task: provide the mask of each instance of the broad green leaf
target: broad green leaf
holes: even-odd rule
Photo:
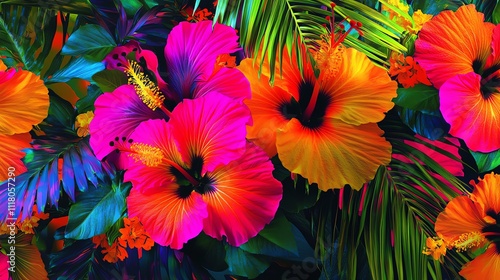
[[[127,77],[122,71],[116,70],[104,70],[97,73],[92,76],[92,80],[97,84],[102,91],[103,92],[111,92],[121,85],[127,84]]]
[[[226,253],[225,248],[223,243],[201,232],[197,237],[190,240],[184,245],[183,250],[186,254],[190,256],[195,262],[210,270],[215,271],[222,271],[228,268],[228,266],[225,261]]]
[[[90,85],[87,89],[87,95],[76,102],[76,107],[79,114],[84,113],[88,111],[94,111],[95,109],[94,105],[95,101],[102,93],[98,86],[94,85]]]
[[[90,81],[93,75],[98,72],[105,68],[104,63],[98,62],[90,61],[83,57],[78,58],[74,59],[64,68],[58,71],[51,77],[45,82],[49,83],[62,82],[66,82],[74,78],[78,78]]]
[[[229,271],[233,274],[250,278],[254,278],[266,270],[270,265],[270,261],[266,258],[262,256],[249,253],[241,248],[234,247],[229,245],[225,245],[226,253],[226,262],[229,267]]]
[[[481,173],[489,171],[496,168],[496,167],[500,166],[500,150],[498,150],[488,153],[482,153],[478,152],[470,151],[475,160],[478,167],[479,174],[480,173]]]
[[[93,24],[89,24],[82,26],[71,35],[62,49],[62,54],[75,56],[82,55],[86,55],[87,58],[96,61],[102,61],[107,54],[116,47],[116,43],[113,38],[104,28],[99,25]]]
[[[78,197],[78,201],[70,208],[68,224],[66,228],[65,238],[86,239],[106,232],[122,215],[126,208],[126,196],[131,184],[118,184],[114,183],[113,185],[102,185],[97,188],[93,188],[83,193]]]
[[[392,100],[397,105],[408,109],[420,111],[425,112],[431,112],[439,110],[439,93],[437,89],[431,86],[427,86],[423,84],[418,84],[413,87],[409,88],[398,88],[397,92],[398,96]]]
[[[283,258],[290,258],[290,256],[298,256],[298,250],[296,241],[292,229],[292,225],[283,215],[278,212],[270,224],[266,225],[262,231],[255,237],[250,239],[247,243],[241,245],[240,248],[250,253],[259,254]]]

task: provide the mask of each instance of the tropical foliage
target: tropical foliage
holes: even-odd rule
[[[500,278],[500,93],[500,6],[494,1],[470,0],[363,0],[234,0],[30,1],[0,0],[0,202],[0,279],[489,279]]]

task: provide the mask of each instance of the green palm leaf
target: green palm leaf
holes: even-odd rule
[[[469,260],[467,255],[448,250],[443,266],[422,253],[427,237],[437,235],[434,231],[434,222],[446,205],[446,201],[468,190],[466,185],[446,170],[430,156],[406,144],[404,140],[414,141],[432,148],[435,152],[455,160],[460,160],[446,151],[418,139],[402,130],[401,122],[395,118],[393,120],[386,120],[384,124],[385,136],[393,144],[393,153],[402,155],[412,162],[408,163],[395,158],[387,167],[381,166],[372,181],[361,192],[345,190],[341,196],[338,192],[323,194],[318,203],[318,210],[314,219],[318,235],[318,250],[324,261],[337,265],[341,275],[347,275],[347,279],[355,279],[366,257],[372,279],[440,279],[446,272],[455,278],[462,265]],[[325,243],[337,242],[340,248],[335,256],[328,258],[328,248],[322,245],[327,236],[334,240]],[[344,203],[341,210],[337,209],[339,199]],[[369,276],[363,275],[363,279]]]
[[[269,62],[271,74],[271,82],[274,78],[274,70],[278,63],[281,69],[281,60],[285,46],[290,54],[294,47],[298,55],[298,65],[301,70],[305,59],[307,59],[307,50],[313,46],[313,42],[320,39],[327,29],[322,25],[328,23],[325,17],[331,15],[330,11],[321,7],[330,7],[331,2],[327,0],[271,0],[265,1],[219,0],[214,20],[231,26],[240,28],[240,42],[249,56],[254,56],[262,49],[262,54],[256,62],[262,65],[266,58]],[[353,35],[348,36],[345,42],[347,46],[355,48],[364,53],[379,65],[387,65],[386,59],[389,51],[403,52],[407,49],[398,42],[403,35],[404,29],[375,10],[354,0],[342,0],[337,5],[336,12],[343,17],[359,21],[365,25],[362,29],[364,37],[360,39]],[[201,0],[196,0],[195,10],[196,8]]]

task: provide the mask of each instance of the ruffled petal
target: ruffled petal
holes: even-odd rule
[[[375,124],[369,124],[357,126],[353,126],[334,119],[326,119],[320,127],[313,129],[305,127],[296,119],[292,119],[283,129],[278,130],[277,139],[278,154],[284,166],[293,173],[297,173],[308,179],[310,183],[318,183],[318,187],[323,190],[343,188],[347,183],[354,189],[359,190],[363,184],[373,178],[379,166],[390,163],[391,153],[391,145],[382,137],[383,131]]]
[[[484,179],[479,179],[478,183],[472,182],[470,183],[475,187],[471,195],[471,199],[477,203],[481,204],[484,211],[493,210],[494,213],[500,213],[500,175],[491,173],[492,174],[485,174]]]
[[[483,217],[482,212],[469,197],[461,196],[453,199],[449,202],[443,212],[438,215],[435,225],[435,231],[444,239],[449,243],[451,243],[458,239],[463,234],[476,232],[480,233],[482,229],[486,224],[482,219]]]
[[[133,187],[127,199],[129,218],[138,217],[144,228],[155,242],[163,246],[169,246],[173,249],[181,249],[187,241],[195,237],[202,231],[203,225],[203,219],[207,217],[207,206],[200,194],[194,192],[186,198],[180,198],[177,192],[178,185],[174,184],[155,187],[141,192]]]
[[[198,83],[206,80],[212,75],[217,56],[224,54],[232,53],[238,50],[238,37],[234,28],[220,24],[217,24],[212,28],[213,21],[202,21],[196,23],[180,22],[169,34],[165,48],[165,55],[170,77],[168,82],[173,91],[181,98],[191,98]]]
[[[492,49],[492,53],[488,58],[485,68],[487,68],[495,66],[500,66],[500,25],[496,25],[493,31],[492,41],[491,45]]]
[[[414,58],[425,70],[431,82],[438,88],[439,88],[449,79],[458,74],[463,74],[475,71],[473,65],[477,68],[483,68],[491,51],[491,42],[494,25],[490,23],[485,23],[483,14],[476,11],[475,5],[466,5],[461,7],[455,12],[448,10],[440,13],[424,25],[415,44],[415,53]]]
[[[238,69],[232,68],[222,68],[207,80],[199,83],[193,93],[192,98],[198,98],[207,94],[213,91],[215,91],[224,95],[240,101],[247,99],[251,97],[250,85],[248,81],[242,73]]]
[[[130,136],[134,143],[140,143],[149,145],[158,148],[162,151],[164,157],[180,165],[182,161],[174,141],[169,124],[163,119],[143,121]],[[136,189],[144,190],[150,188],[157,188],[175,181],[175,176],[170,172],[171,168],[170,164],[163,162],[156,166],[148,166],[140,161],[136,161],[129,157],[126,166],[127,171],[125,172],[124,181],[130,181]],[[128,157],[129,153],[125,153]]]
[[[159,109],[153,111],[143,103],[136,93],[132,85],[122,85],[111,93],[105,93],[97,98],[95,105],[94,117],[90,125],[90,144],[97,158],[101,160],[116,148],[110,145],[110,141],[113,141],[117,137],[125,137],[128,139],[130,135],[141,122],[151,119],[161,119],[166,117],[164,113]]]
[[[484,253],[480,255],[475,258],[470,262],[464,265],[464,268],[458,273],[466,279],[500,279],[500,255],[496,246],[492,244]]]
[[[355,125],[381,121],[385,117],[385,113],[394,106],[392,99],[397,96],[397,83],[390,78],[386,71],[378,67],[364,54],[352,48],[347,48],[343,54],[342,63],[338,73],[332,80],[324,80],[321,85],[320,90],[331,96],[332,102],[328,107],[326,113],[326,117],[339,119],[347,123]]]
[[[226,164],[240,157],[245,152],[246,138],[246,126],[251,121],[250,112],[246,106],[237,102],[230,98],[215,92],[209,94],[197,99],[186,99],[175,107],[170,120],[171,130],[183,159],[187,166],[191,166],[191,161],[196,157],[201,157],[203,161],[202,175],[207,171],[211,171],[220,164]]]
[[[9,167],[14,167],[15,171],[13,172],[17,175],[21,174],[27,170],[25,166],[21,160],[24,156],[26,154],[20,150],[31,147],[30,143],[31,137],[29,133],[24,133],[22,134],[17,134],[10,136],[0,134],[0,151],[2,151],[0,154],[0,168],[5,171],[0,174],[0,182],[7,180],[8,176],[8,171]]]
[[[273,219],[282,196],[282,184],[272,176],[273,165],[263,150],[251,143],[247,143],[246,152],[238,159],[226,165],[218,167],[208,175],[214,180],[213,190],[204,194],[203,198],[208,206],[208,216],[204,221],[203,231],[208,235],[221,240],[223,236],[227,236],[227,241],[230,245],[239,246],[255,236],[260,231]]]
[[[444,118],[450,125],[450,134],[456,137],[463,139],[469,148],[474,151],[485,152],[489,152],[500,149],[500,117],[497,112],[500,112],[500,94],[492,94],[486,100],[481,93],[481,76],[472,72],[465,74],[456,76],[449,79],[440,89],[440,109]]]
[[[27,132],[31,130],[33,126],[43,121],[48,116],[49,101],[48,90],[41,79],[36,75],[28,71],[22,70],[17,71],[12,68],[4,72],[0,72],[0,134],[5,134],[9,135]]]
[[[252,93],[252,98],[245,101],[251,112],[253,120],[253,125],[248,127],[247,138],[266,151],[269,157],[275,156],[277,152],[276,145],[276,133],[277,129],[285,126],[288,121],[283,115],[280,110],[283,105],[291,102],[292,95],[278,86],[271,87],[269,83],[268,77],[263,75],[259,79],[257,65],[252,66],[252,59],[244,59],[238,67],[250,82]]]

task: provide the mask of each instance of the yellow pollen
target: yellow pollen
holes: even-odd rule
[[[128,77],[128,84],[133,85],[137,94],[140,98],[150,109],[155,110],[158,108],[163,106],[163,102],[165,98],[161,92],[158,86],[152,81],[141,71],[141,67],[137,62],[128,60],[130,66],[126,68],[125,72]]]
[[[128,154],[137,162],[140,161],[144,164],[149,167],[155,167],[159,165],[163,160],[164,156],[162,152],[158,147],[154,147],[150,145],[142,143],[133,143],[130,147],[132,153]]]
[[[456,248],[458,252],[462,251],[479,246],[485,242],[485,237],[479,232],[472,232],[468,233],[465,233],[461,235],[458,239],[453,242],[452,242],[451,246]]]

